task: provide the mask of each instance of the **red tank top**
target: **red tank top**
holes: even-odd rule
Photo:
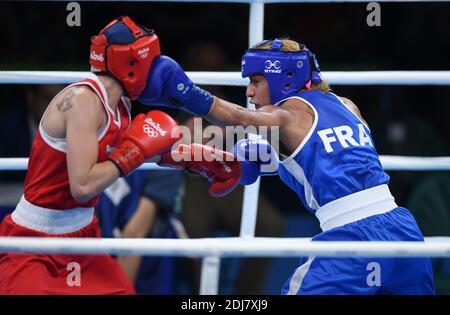
[[[39,129],[36,133],[29,159],[28,169],[24,189],[24,196],[26,200],[35,205],[46,208],[53,209],[70,209],[80,207],[93,207],[98,203],[99,195],[84,203],[77,202],[71,195],[67,168],[66,151],[67,144],[65,139],[58,139],[48,136],[42,128],[42,124],[40,122]],[[120,144],[125,133],[131,121],[130,109],[124,100],[120,99],[117,105],[117,121],[114,120],[114,115],[112,110],[108,105],[108,101],[106,91],[103,85],[96,77],[92,77],[68,86],[67,88],[74,86],[88,86],[97,94],[101,101],[108,117],[106,125],[103,125],[99,132],[98,141],[98,157],[97,162],[103,162],[107,160],[107,154]]]

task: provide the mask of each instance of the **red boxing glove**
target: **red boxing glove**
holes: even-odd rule
[[[122,175],[127,175],[146,161],[145,160],[158,154],[163,154],[169,152],[174,144],[181,138],[181,133],[176,132],[172,136],[172,131],[179,126],[169,115],[161,111],[154,110],[149,112],[145,115],[141,113],[135,117],[125,135],[123,141],[116,150],[109,154],[108,159],[112,161],[119,169]]]
[[[157,164],[164,166],[168,166],[180,169],[185,169],[191,172],[199,174],[206,178],[212,183],[208,191],[212,196],[219,197],[226,195],[232,191],[239,183],[242,172],[241,163],[230,153],[200,144],[195,143],[188,145],[181,144],[176,150],[163,155],[162,161]]]

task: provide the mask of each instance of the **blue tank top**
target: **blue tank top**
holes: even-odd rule
[[[315,115],[314,121],[311,129],[305,138],[292,155],[280,162],[278,172],[280,177],[300,198],[307,209],[314,214],[323,205],[340,198],[369,188],[388,183],[390,178],[384,171],[374,146],[369,128],[334,94],[317,91],[305,91],[291,97],[301,100],[311,107]]]

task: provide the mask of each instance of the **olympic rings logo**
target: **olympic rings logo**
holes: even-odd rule
[[[272,68],[277,70],[281,68],[281,64],[282,65],[280,61],[276,60],[273,62],[270,60],[266,60],[264,65],[265,65],[266,70],[267,69],[272,69]]]
[[[158,137],[158,132],[151,127],[150,125],[146,124],[144,126],[143,124],[143,129],[144,133],[145,133],[150,137],[154,137],[152,138]]]

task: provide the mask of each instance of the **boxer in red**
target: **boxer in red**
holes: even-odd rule
[[[130,114],[130,99],[136,99],[144,88],[154,58],[160,54],[159,40],[154,31],[138,25],[127,17],[121,17],[111,22],[96,36],[91,39],[90,61],[92,74],[89,78],[66,87],[51,101],[41,119],[31,151],[23,195],[15,210],[3,220],[0,226],[0,236],[69,237],[101,237],[96,218],[93,213],[101,192],[121,176],[125,176],[152,157],[170,166],[187,168],[194,172],[208,171],[203,173],[213,182],[214,191],[218,196],[237,186],[240,176],[240,165],[236,164],[234,172],[223,172],[224,166],[217,161],[206,162],[178,163],[171,159],[171,149],[181,136],[174,131],[177,125],[171,117],[160,111],[151,111],[146,114],[139,114],[132,122]],[[135,290],[114,259],[108,255],[60,255],[0,253],[0,294],[132,294]],[[190,147],[174,148],[175,154]]]

